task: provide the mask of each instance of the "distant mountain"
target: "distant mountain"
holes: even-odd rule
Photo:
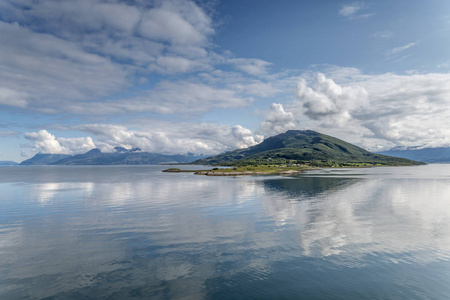
[[[192,154],[184,155],[167,155],[143,152],[138,148],[136,148],[129,150],[122,147],[115,147],[116,152],[110,153],[104,153],[97,149],[93,149],[83,154],[75,155],[47,154],[37,154],[32,158],[21,163],[21,165],[92,165],[148,165],[176,163],[188,163],[206,157]]]
[[[8,166],[19,165],[19,163],[12,161],[0,161],[0,166]]]
[[[411,149],[400,150],[402,149],[393,149],[388,151],[378,152],[380,154],[387,155],[421,161],[428,163],[450,163],[450,147],[440,147],[438,148]]]
[[[71,157],[71,155],[59,154],[47,154],[39,153],[37,154],[31,158],[21,162],[20,165],[45,165],[53,163],[65,158],[70,157]]]
[[[312,162],[323,165],[335,163],[341,164],[362,163],[388,165],[414,165],[422,163],[402,158],[399,158],[372,153],[361,148],[336,138],[310,130],[301,131],[299,130],[290,130],[286,132],[266,139],[260,144],[244,149],[239,149],[196,161],[195,164],[205,164],[228,165],[240,162],[258,161],[260,162],[283,159],[288,160],[295,160],[303,162]]]

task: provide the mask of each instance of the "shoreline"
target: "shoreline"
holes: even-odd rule
[[[211,169],[203,170],[184,170],[177,168],[170,168],[162,171],[162,172],[177,173],[193,173],[194,175],[215,176],[245,176],[254,175],[258,176],[265,175],[292,175],[299,174],[305,171],[315,170],[319,170],[328,167],[315,167],[305,165],[298,167],[274,167],[276,166],[268,167],[255,166],[251,167],[248,166],[244,167],[224,168],[218,169],[220,168],[215,167]],[[362,168],[385,167],[382,165],[378,166],[376,165],[361,165],[357,166],[342,166],[338,168]]]
[[[222,171],[225,169],[220,169],[214,170],[215,169],[207,170],[183,170],[176,168],[172,168],[161,171],[163,172],[174,173],[193,173],[194,175],[215,176],[238,176],[261,175],[293,175],[301,173],[306,170],[313,170],[318,168],[289,169],[285,170],[281,169],[275,170],[262,171],[258,170],[247,170],[243,171],[230,169],[226,169],[231,171]]]

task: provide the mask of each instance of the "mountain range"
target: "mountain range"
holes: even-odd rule
[[[380,154],[393,156],[405,158],[413,160],[416,160],[428,163],[450,163],[450,148],[446,147],[438,147],[438,148],[408,149],[393,149],[388,151],[376,152]]]
[[[9,166],[18,165],[19,163],[12,161],[0,161],[0,166]]]
[[[361,164],[382,165],[415,165],[423,163],[403,158],[375,154],[337,138],[309,130],[290,130],[286,132],[266,139],[260,144],[244,149],[238,149],[196,161],[195,164],[223,165],[234,165],[250,163],[258,163],[262,164],[276,161],[293,160],[300,162],[308,162],[316,165],[325,166]]]
[[[98,149],[93,149],[83,154],[74,155],[54,154],[46,154],[38,153],[33,157],[20,163],[20,165],[152,165],[159,164],[182,163],[188,163],[206,157],[201,155],[195,155],[190,153],[186,155],[167,155],[145,152],[141,152],[140,149],[136,148],[128,150],[122,147],[116,147],[115,152],[109,153],[105,153]]]
[[[394,150],[377,153],[373,153],[337,138],[309,130],[291,130],[268,138],[259,144],[248,148],[234,150],[210,157],[192,154],[182,155],[171,155],[143,152],[138,148],[128,149],[121,147],[116,147],[115,152],[105,153],[98,149],[93,149],[83,154],[72,155],[58,154],[47,154],[39,153],[27,160],[23,161],[20,165],[145,165],[179,163],[184,164],[188,163],[210,165],[231,165],[253,163],[275,163],[288,160],[309,163],[322,166],[349,165],[356,164],[385,165],[409,165],[422,164],[418,162],[450,162],[450,148],[434,148],[414,150]]]

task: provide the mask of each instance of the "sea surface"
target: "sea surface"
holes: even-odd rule
[[[0,167],[0,299],[450,299],[450,165],[427,165],[415,167],[384,167],[360,169],[327,169],[311,171],[293,176],[208,177],[184,173],[161,173],[167,166],[26,166]]]

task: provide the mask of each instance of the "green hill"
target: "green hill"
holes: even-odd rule
[[[301,131],[299,130],[290,130],[286,132],[266,139],[260,144],[244,149],[239,149],[196,161],[195,164],[220,165],[268,164],[285,162],[298,163],[309,163],[312,165],[322,166],[371,165],[418,165],[423,163],[401,158],[375,154],[356,146],[336,138],[310,130]]]

